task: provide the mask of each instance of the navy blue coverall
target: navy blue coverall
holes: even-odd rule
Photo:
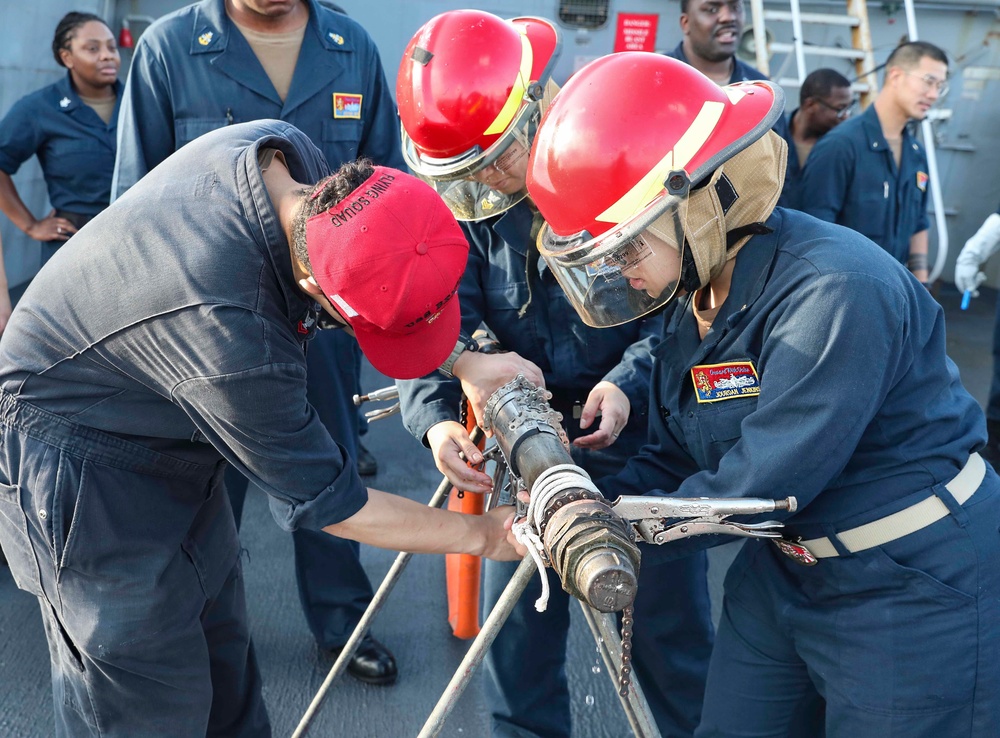
[[[573,457],[594,479],[619,471],[645,442],[651,359],[649,351],[660,333],[662,321],[657,317],[609,329],[594,329],[583,324],[535,249],[531,237],[533,211],[524,200],[503,215],[482,222],[462,224],[470,243],[469,262],[459,288],[463,328],[469,334],[485,322],[504,348],[535,362],[544,373],[553,408],[562,413],[570,440],[593,431],[581,429],[573,411],[583,406],[591,389],[603,379],[614,383],[628,396],[631,407],[630,419],[614,445],[602,450],[572,448]],[[713,635],[706,578],[707,559],[703,552],[660,566],[656,549],[644,550],[637,598],[633,644],[634,667],[663,736],[690,736],[698,720]],[[538,578],[532,581],[498,635],[487,657],[494,736],[569,737],[570,709],[565,667],[570,598],[549,569],[551,595],[546,612],[537,613],[533,604],[542,590]],[[458,382],[431,374],[423,379],[399,383],[405,426],[422,441],[431,425],[458,418],[462,390]],[[516,564],[485,562],[485,608],[492,609],[513,574]]]
[[[205,133],[234,123],[269,118],[284,120],[298,127],[320,148],[332,169],[364,155],[377,164],[406,170],[401,153],[398,118],[375,45],[363,28],[350,18],[309,0],[309,19],[288,96],[282,101],[246,40],[226,15],[223,0],[205,0],[159,19],[139,38],[122,102],[114,192],[120,195],[171,153]],[[358,558],[358,544],[305,530],[293,533],[297,579],[305,617],[320,648],[343,647],[371,599],[373,590]],[[312,342],[308,356],[310,370],[309,399],[333,437],[355,457],[358,443],[358,413],[351,400],[362,360],[355,341],[339,331],[328,331]],[[239,514],[247,481],[232,472],[226,479]]]
[[[16,102],[0,122],[0,170],[13,176],[24,162],[37,155],[46,185],[50,203],[60,217],[65,217],[79,228],[107,206],[110,199],[112,175],[115,161],[116,129],[122,93],[121,82],[116,83],[117,102],[110,122],[106,124],[94,110],[83,102],[74,89],[68,72],[59,81],[27,95]],[[45,263],[65,241],[60,240],[42,244],[41,263]]]
[[[798,151],[791,134],[791,127],[790,122],[798,111],[797,109],[787,116],[788,125],[787,154],[785,176],[781,196],[778,202],[781,207],[799,209],[799,204],[801,200],[800,186],[803,166],[799,160]]]
[[[649,445],[616,478],[602,481],[606,494],[638,494],[653,489],[683,497],[797,497],[799,511],[786,517],[786,536],[811,542],[820,560],[813,567],[801,566],[767,540],[748,540],[727,574],[723,614],[713,652],[699,737],[785,736],[802,705],[820,695],[825,699],[827,738],[880,736],[976,738],[995,734],[1000,718],[1000,479],[974,452],[985,444],[984,413],[960,383],[957,369],[945,353],[943,310],[908,272],[876,246],[853,231],[778,207],[767,221],[774,233],[754,236],[737,256],[730,292],[704,338],[699,335],[689,295],[667,309],[664,341],[655,349]],[[699,385],[709,367],[717,372],[750,364],[756,383],[738,393]],[[662,548],[675,554],[716,542],[708,535]],[[885,542],[858,547],[859,529]],[[907,532],[916,512],[901,512],[915,504],[923,520]],[[950,489],[961,487],[964,505]]]
[[[901,161],[898,168],[882,130],[875,107],[871,105],[861,115],[847,120],[826,134],[816,143],[804,167],[799,184],[801,210],[824,220],[848,227],[868,237],[905,266],[908,260],[911,236],[927,229],[928,165],[923,148],[905,128],[903,133]]]
[[[37,596],[47,625],[59,736],[270,736],[246,615],[237,530],[221,477],[227,461],[266,492],[276,521],[284,529],[318,529],[354,515],[368,498],[347,451],[333,440],[307,399],[303,321],[315,313],[315,305],[295,284],[288,245],[257,165],[258,147],[279,148],[297,182],[315,182],[329,173],[322,155],[300,131],[281,121],[260,121],[208,134],[174,155],[80,231],[35,278],[11,317],[0,346],[0,538],[18,587]]]

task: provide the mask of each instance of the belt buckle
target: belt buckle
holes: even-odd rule
[[[813,566],[818,563],[818,559],[808,549],[800,543],[780,538],[772,538],[771,540],[782,553],[797,563],[804,566]]]

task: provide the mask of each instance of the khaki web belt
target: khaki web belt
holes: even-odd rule
[[[949,509],[938,496],[933,495],[924,500],[883,518],[837,533],[836,537],[850,553],[854,553],[885,544],[920,530],[949,515]],[[959,505],[963,505],[974,493],[984,479],[986,468],[984,460],[978,453],[973,453],[961,471],[945,487]],[[839,557],[840,553],[828,537],[797,541],[817,558]]]

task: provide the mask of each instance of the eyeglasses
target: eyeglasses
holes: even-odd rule
[[[858,103],[856,99],[844,106],[840,107],[836,107],[829,104],[819,98],[813,98],[818,103],[825,108],[835,113],[837,118],[842,120],[848,118],[854,113]]]
[[[923,84],[923,93],[929,92],[933,89],[937,91],[939,96],[942,97],[946,95],[949,89],[949,84],[946,79],[939,79],[931,75],[921,75],[914,72],[905,71],[908,76],[917,77]]]

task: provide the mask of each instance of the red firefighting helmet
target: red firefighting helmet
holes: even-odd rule
[[[676,295],[687,239],[687,203],[690,189],[712,175],[723,163],[765,134],[783,110],[783,94],[766,82],[744,82],[721,88],[686,63],[648,52],[623,52],[597,59],[579,70],[558,93],[536,132],[527,178],[528,192],[546,222],[537,240],[541,252],[584,320],[590,325],[613,325],[635,318],[665,304]],[[642,261],[645,277],[634,274]],[[658,275],[648,273],[655,263]]]
[[[480,10],[455,10],[437,15],[420,28],[405,50],[397,78],[397,101],[402,127],[403,153],[412,172],[437,188],[460,220],[473,220],[498,214],[525,196],[523,188],[512,202],[507,202],[512,197],[465,179],[491,164],[503,165],[502,157],[514,141],[519,141],[526,158],[531,136],[540,116],[538,106],[561,44],[556,28],[546,20],[526,17],[506,20]]]

